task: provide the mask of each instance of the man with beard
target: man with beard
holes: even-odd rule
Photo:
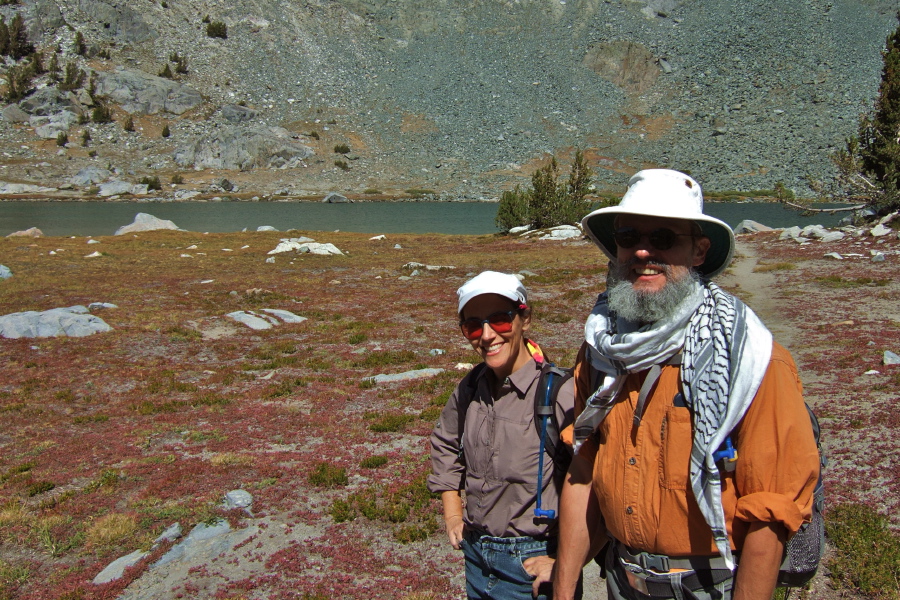
[[[611,260],[606,293],[600,295],[585,327],[585,340],[576,362],[576,423],[568,432],[576,453],[564,486],[560,507],[560,547],[554,582],[555,598],[570,599],[582,567],[607,541],[606,566],[609,598],[635,600],[670,598],[749,600],[771,598],[787,540],[810,517],[820,461],[794,360],[746,305],[708,280],[726,268],[734,254],[734,234],[725,222],[703,214],[702,189],[690,176],[672,170],[652,169],[635,174],[620,205],[596,210],[581,221],[585,232]]]

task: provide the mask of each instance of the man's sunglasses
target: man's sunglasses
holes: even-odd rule
[[[492,330],[499,334],[511,332],[513,326],[513,322],[517,312],[512,310],[508,311],[501,311],[493,313],[483,319],[474,317],[466,319],[460,320],[460,328],[464,336],[470,340],[475,340],[480,338],[483,333],[483,328],[485,323],[489,324]]]
[[[645,234],[633,228],[627,227],[618,229],[614,233],[614,238],[615,242],[620,248],[629,249],[635,247],[644,237],[648,240],[650,245],[655,249],[661,251],[665,251],[671,249],[676,243],[679,237],[694,237],[694,234],[679,234],[667,228],[659,228]]]

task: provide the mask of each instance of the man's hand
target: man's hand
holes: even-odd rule
[[[553,578],[555,563],[555,559],[545,555],[543,556],[537,556],[529,558],[523,561],[523,566],[528,574],[535,577],[532,588],[532,593],[535,598],[539,595],[539,589],[542,584],[553,582]]]
[[[777,581],[777,576],[783,557],[786,534],[785,528],[779,523],[757,522],[751,524],[742,548],[734,586],[733,600],[767,600],[771,598]]]

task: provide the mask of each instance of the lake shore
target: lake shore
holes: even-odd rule
[[[87,241],[60,237],[0,239],[1,261],[14,275],[0,283],[3,314],[103,302],[117,305],[96,312],[114,331],[83,338],[0,339],[4,370],[0,384],[0,457],[0,567],[19,576],[0,580],[0,591],[17,598],[72,598],[228,597],[461,598],[462,557],[450,550],[439,522],[439,502],[422,491],[422,481],[429,468],[427,438],[442,403],[464,373],[454,367],[476,359],[456,328],[453,291],[472,274],[488,268],[524,273],[535,313],[534,337],[556,363],[571,365],[581,339],[583,322],[605,280],[605,258],[584,240],[559,242],[486,235],[390,234],[379,240],[355,232],[314,233],[316,241],[334,244],[344,255],[270,254],[284,233],[209,233],[159,231]],[[884,350],[900,351],[900,243],[895,235],[801,244],[767,233],[739,236],[738,256],[718,282],[747,302],[795,357],[809,402],[819,415],[829,464],[825,473],[829,507],[850,501],[870,505],[899,525],[900,479],[895,448],[900,422],[894,411],[900,368],[881,365]],[[220,518],[245,536],[220,557],[179,563],[165,571],[150,567],[174,542],[163,542],[119,579],[98,586],[90,582],[112,561],[139,549],[150,550],[156,537],[177,521],[184,530]],[[307,320],[254,331],[226,315],[240,311],[262,314],[263,309],[286,310]],[[853,589],[830,582],[823,567],[809,598],[853,598]],[[374,384],[370,376],[442,368],[428,378]],[[253,495],[250,510],[222,507],[223,495],[238,488]],[[871,249],[886,255],[885,262],[871,262]],[[838,251],[845,260],[824,257]]]

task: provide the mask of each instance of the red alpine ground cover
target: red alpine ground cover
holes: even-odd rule
[[[429,467],[427,437],[439,410],[462,373],[453,367],[477,358],[456,330],[454,292],[468,277],[486,268],[524,273],[537,320],[531,334],[557,363],[571,364],[582,335],[583,320],[603,286],[605,260],[592,244],[487,236],[393,235],[379,241],[362,234],[314,232],[305,235],[338,246],[345,255],[278,254],[273,265],[264,262],[283,234],[152,232],[87,244],[85,238],[0,239],[0,260],[15,276],[0,282],[1,314],[101,302],[119,306],[97,312],[115,331],[82,338],[0,340],[0,598],[57,599],[137,597],[150,576],[148,564],[170,546],[161,545],[117,582],[96,586],[90,582],[110,561],[138,549],[150,550],[156,537],[175,521],[185,530],[220,517],[250,534],[223,559],[192,567],[180,583],[165,583],[169,598],[447,598],[460,596],[462,561],[444,541],[438,501],[423,489]],[[827,475],[829,502],[861,501],[896,519],[900,473],[895,450],[900,417],[890,408],[897,400],[900,368],[880,365],[884,350],[900,351],[900,285],[896,280],[898,242],[859,238],[826,245],[779,241],[774,233],[743,238],[746,252],[722,282],[755,308],[799,362],[808,398],[820,416],[829,464]],[[284,308],[308,320],[256,332],[225,317],[228,312]],[[365,377],[429,367],[446,371],[425,380],[375,384]],[[224,494],[239,487],[253,494],[252,514],[221,508]],[[863,254],[840,261],[822,257],[828,251]],[[886,262],[871,262],[870,248],[886,251]]]

